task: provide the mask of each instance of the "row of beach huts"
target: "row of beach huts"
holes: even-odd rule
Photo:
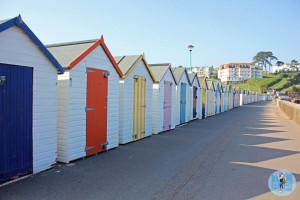
[[[97,40],[92,40],[48,45],[44,46],[19,16],[12,19],[0,21],[0,184],[7,181],[26,174],[36,173],[47,169],[57,162],[67,163],[80,158],[118,147],[119,144],[125,144],[156,134],[173,129],[178,125],[197,119],[203,119],[245,104],[266,100],[270,98],[265,94],[258,94],[253,92],[240,90],[229,85],[222,85],[220,81],[197,77],[195,73],[190,73],[184,68],[177,68],[173,69],[169,63],[157,64],[148,64],[144,55],[134,55],[113,57],[105,43],[103,37]]]

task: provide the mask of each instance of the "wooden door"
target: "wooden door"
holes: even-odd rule
[[[4,64],[0,64],[0,183],[4,182],[12,178],[24,175],[33,172],[33,151],[32,140],[33,102],[33,69],[28,67],[19,66]]]
[[[207,110],[206,105],[207,107],[207,97],[206,90],[204,89],[202,89],[202,119],[205,119]]]
[[[93,68],[87,68],[87,85],[86,108],[86,155],[88,156],[106,150],[107,140],[107,107],[108,85],[108,77],[109,73],[107,71]]]
[[[133,106],[133,136],[132,134],[133,140],[138,140],[144,137],[145,135],[145,124],[146,104],[146,78],[141,76],[135,76],[134,79],[134,92],[133,99],[134,97]]]
[[[163,110],[164,108],[163,115],[163,131],[170,130],[171,128],[171,117],[172,99],[172,82],[168,81],[164,81],[164,97]]]
[[[186,115],[186,83],[181,83],[180,98],[180,123],[185,123],[186,121],[185,117]]]
[[[197,116],[197,92],[198,88],[194,86],[193,87],[193,118],[196,118]]]

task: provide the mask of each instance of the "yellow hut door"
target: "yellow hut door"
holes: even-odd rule
[[[146,103],[146,80],[144,77],[140,76],[135,76],[134,79],[134,92],[133,111],[133,140],[138,140],[144,137],[145,135],[145,123]]]

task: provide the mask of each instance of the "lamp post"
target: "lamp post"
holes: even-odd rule
[[[192,72],[192,49],[195,47],[192,45],[188,45],[187,48],[189,49],[190,55],[190,72]]]

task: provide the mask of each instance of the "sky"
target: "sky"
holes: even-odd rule
[[[67,42],[99,38],[103,34],[106,44],[114,56],[127,55],[134,55],[144,53],[148,63],[162,63],[170,62],[175,67],[179,65],[189,66],[189,53],[187,46],[191,44],[195,46],[192,53],[192,66],[213,66],[217,67],[222,64],[230,62],[249,62],[258,51],[271,51],[282,61],[289,62],[293,59],[300,61],[300,0],[294,0],[104,0],[52,0],[48,1],[34,0],[19,1],[15,0],[0,0],[0,19],[12,18],[20,14],[25,22],[44,44]]]

